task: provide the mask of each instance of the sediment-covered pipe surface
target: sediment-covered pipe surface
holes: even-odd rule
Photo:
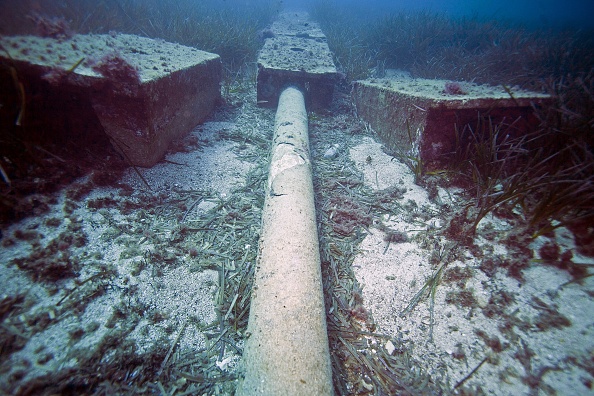
[[[281,92],[275,120],[275,129],[266,196],[262,219],[262,226],[259,253],[251,302],[248,333],[243,361],[244,378],[238,387],[238,395],[333,395],[332,376],[326,325],[311,167],[309,157],[308,122],[303,95],[298,89],[290,87]]]

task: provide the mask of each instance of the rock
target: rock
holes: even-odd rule
[[[337,157],[339,153],[339,149],[340,145],[339,144],[335,144],[330,147],[330,148],[326,150],[323,157],[327,159],[332,159]]]
[[[396,348],[393,343],[389,340],[388,340],[385,345],[385,348],[389,355],[392,355],[396,349]]]

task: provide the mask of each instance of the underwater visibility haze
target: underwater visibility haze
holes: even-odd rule
[[[585,0],[417,1],[409,0],[0,0],[0,393],[10,395],[90,394],[95,395],[234,395],[243,376],[242,362],[258,259],[276,111],[258,98],[261,49],[268,43],[282,43],[284,24],[322,29],[323,38],[306,29],[290,37],[327,44],[336,68],[329,106],[306,109],[319,248],[334,393],[338,395],[592,394],[594,387],[594,1]],[[283,50],[316,58],[296,44]],[[139,162],[147,149],[157,159]],[[424,142],[446,134],[450,140]],[[286,75],[307,75],[305,68]]]

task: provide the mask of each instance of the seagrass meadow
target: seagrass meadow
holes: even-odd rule
[[[307,112],[325,306],[335,394],[340,395],[541,395],[593,393],[594,377],[594,35],[587,28],[529,27],[516,23],[477,18],[455,18],[429,11],[390,11],[342,6],[334,0],[315,0],[304,5],[326,35],[340,74],[330,108]],[[126,33],[179,44],[221,55],[221,101],[205,121],[171,144],[164,158],[151,168],[133,167],[112,145],[90,109],[81,108],[77,123],[43,100],[6,55],[0,66],[0,393],[12,395],[153,395],[234,395],[240,380],[254,274],[257,266],[261,221],[274,125],[274,110],[257,105],[257,56],[274,18],[286,5],[279,1],[159,1],[155,0],[55,1],[0,1],[0,35],[60,36],[64,35]],[[456,144],[443,169],[426,168],[418,156],[390,150],[374,130],[359,118],[350,93],[353,81],[384,78],[394,73],[452,82],[503,86],[509,92],[521,88],[551,95],[551,101],[533,109],[536,122],[524,135],[514,134],[514,120],[495,122],[485,113],[465,125],[456,125]]]

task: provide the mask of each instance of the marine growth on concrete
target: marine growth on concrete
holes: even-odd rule
[[[214,54],[172,43],[131,35],[114,33],[106,35],[75,35],[70,38],[59,39],[31,36],[0,37],[0,45],[6,50],[0,53],[0,59],[15,68],[20,78],[37,87],[36,91],[43,93],[45,101],[61,101],[64,96],[74,94],[89,101],[106,133],[117,150],[121,152],[132,165],[151,166],[161,159],[171,141],[188,133],[212,111],[220,97],[220,83],[222,72],[220,57]],[[74,107],[65,117],[77,118],[80,112]]]
[[[384,78],[355,81],[352,93],[358,116],[369,124],[381,138],[388,149],[413,158],[420,158],[425,169],[430,170],[447,166],[446,161],[447,155],[455,151],[457,142],[463,132],[470,132],[469,128],[476,132],[478,128],[504,128],[507,133],[520,136],[538,121],[533,113],[534,106],[542,105],[551,99],[549,95],[526,91],[501,85],[497,86],[480,85],[472,83],[433,79],[412,78],[405,73]]]
[[[317,23],[310,21],[307,12],[287,12],[279,15],[279,17],[263,35],[267,37],[258,57],[257,98],[260,104],[275,107],[278,102],[278,98],[282,90],[289,85],[294,85],[304,93],[308,109],[328,107],[332,99],[335,83],[338,75],[325,37]]]

